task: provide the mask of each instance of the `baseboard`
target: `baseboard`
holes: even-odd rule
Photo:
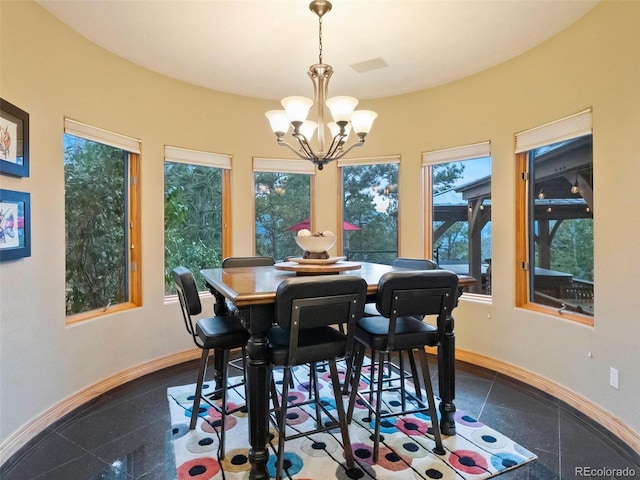
[[[29,422],[24,427],[7,438],[0,445],[0,466],[31,439],[52,424],[83,404],[110,390],[135,379],[165,368],[199,358],[201,350],[194,349],[167,356],[132,367],[85,388],[50,408]],[[530,371],[499,360],[468,351],[456,349],[456,359],[483,367],[503,374],[535,387],[565,402],[577,410],[600,424],[619,438],[640,455],[640,434],[629,427],[621,420],[599,406],[563,386]]]
[[[195,359],[200,358],[201,350],[195,348],[187,351],[181,352],[140,364],[117,373],[81,390],[40,414],[15,433],[11,435],[0,444],[0,465],[6,461],[31,439],[58,420],[75,409],[104,393],[130,381],[159,370]]]
[[[476,365],[498,372],[532,386],[566,403],[588,417],[597,422],[620,439],[640,455],[640,433],[632,429],[620,419],[593,402],[563,386],[549,379],[530,371],[502,361],[464,350],[456,349],[455,359]]]

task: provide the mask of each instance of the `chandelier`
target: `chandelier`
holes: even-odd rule
[[[341,158],[354,148],[363,145],[377,115],[375,112],[367,110],[354,110],[358,103],[357,98],[346,96],[338,96],[327,99],[328,85],[333,69],[330,65],[323,63],[322,50],[322,17],[331,10],[332,4],[326,0],[313,0],[308,7],[318,16],[319,62],[309,67],[308,74],[314,86],[314,100],[300,96],[285,97],[281,101],[284,110],[273,110],[265,113],[280,146],[286,146],[302,159],[309,160],[321,170],[325,164]],[[331,113],[334,122],[327,123],[330,135],[330,143],[325,151],[325,104]],[[298,141],[299,149],[295,148],[284,139],[291,127],[291,135]],[[314,103],[317,109],[317,121],[306,120],[309,112]],[[359,139],[349,147],[344,146],[352,130]],[[315,151],[310,142],[317,131],[317,146]]]

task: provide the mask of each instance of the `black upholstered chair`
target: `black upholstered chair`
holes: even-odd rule
[[[366,299],[367,284],[362,278],[345,275],[321,275],[323,276],[292,277],[282,282],[277,290],[274,315],[275,323],[269,334],[269,351],[272,365],[285,368],[280,401],[274,383],[272,389],[273,414],[271,420],[278,432],[278,449],[276,469],[276,478],[281,479],[284,466],[285,441],[333,429],[339,424],[341,432],[347,468],[353,468],[354,462],[337,371],[336,360],[349,355],[352,347],[355,322],[361,317]],[[315,405],[316,429],[288,435],[286,422],[288,408]],[[319,402],[316,363],[328,360],[338,420]],[[292,375],[292,367],[309,363],[311,371],[309,397],[300,402],[288,398]],[[322,423],[322,413],[332,421],[327,424]],[[335,325],[346,325],[343,334]]]
[[[438,265],[435,261],[427,259],[403,257],[398,257],[391,262],[393,267],[417,270],[428,270],[439,269]],[[421,399],[421,389],[419,377],[414,355],[411,349],[405,352],[401,351],[397,352],[397,356],[398,368],[405,370],[405,355],[409,362],[416,395]],[[369,303],[365,305],[365,312],[364,316],[376,316],[380,314],[373,303]],[[345,383],[343,390],[344,393],[348,393],[348,385]]]
[[[244,267],[257,266],[272,266],[275,264],[275,260],[271,257],[267,256],[248,256],[244,257],[228,257],[223,260],[222,264],[222,268]]]
[[[436,445],[433,452],[444,454],[429,371],[425,346],[437,346],[441,342],[457,297],[458,276],[452,272],[445,270],[415,271],[395,271],[384,274],[379,281],[375,305],[381,316],[362,317],[357,323],[355,334],[356,341],[355,372],[352,382],[349,406],[347,412],[348,422],[352,420],[356,401],[369,410],[374,420],[373,462],[377,462],[380,439],[380,429],[382,420],[388,417],[420,412],[428,412]],[[416,351],[419,355],[427,399],[427,404],[405,387],[404,370],[397,369],[398,378],[391,386],[382,375],[392,353],[404,350]],[[371,380],[368,387],[361,391],[357,390],[366,349],[371,350],[372,368],[378,379]],[[383,392],[396,391],[400,394],[401,411],[386,410],[383,406]],[[425,321],[434,315],[437,321],[435,326]],[[377,353],[378,360],[374,361]]]
[[[250,335],[236,316],[217,316],[199,319],[194,323],[193,316],[198,315],[203,311],[193,273],[185,267],[178,267],[173,270],[173,276],[181,307],[186,329],[191,335],[195,344],[202,350],[196,387],[190,421],[190,429],[195,429],[199,415],[201,400],[217,410],[221,414],[220,427],[220,458],[224,458],[225,428],[227,415],[233,413],[243,407],[239,407],[232,410],[227,410],[227,389],[236,388],[245,384],[244,368],[240,382],[229,384],[228,373],[230,367],[235,367],[235,363],[229,363],[229,352],[234,349],[242,348],[242,359],[245,359],[245,346]],[[218,363],[222,365],[221,380],[214,392],[207,397],[202,395],[203,386],[209,359],[209,353],[211,349],[215,349],[215,355],[223,356]],[[221,405],[215,404],[214,399],[221,399]]]

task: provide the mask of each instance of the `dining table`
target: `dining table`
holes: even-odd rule
[[[269,423],[269,398],[272,369],[269,358],[269,347],[267,335],[272,326],[276,292],[279,284],[286,279],[296,275],[327,274],[356,275],[367,281],[367,302],[375,302],[378,282],[382,275],[393,270],[408,270],[389,265],[366,262],[348,262],[348,268],[344,268],[347,264],[341,262],[311,271],[307,268],[296,269],[289,261],[271,266],[202,269],[200,272],[207,288],[215,296],[214,311],[216,315],[238,314],[250,336],[247,346],[247,406],[249,418],[249,442],[250,480],[266,480],[270,477],[267,471]],[[453,401],[455,397],[455,349],[454,318],[450,315],[444,337],[437,351],[440,401],[439,408],[441,414],[440,427],[444,435],[456,435],[454,417],[456,409]],[[459,297],[464,287],[476,284],[476,279],[466,275],[459,275]],[[216,361],[216,373],[222,370]]]

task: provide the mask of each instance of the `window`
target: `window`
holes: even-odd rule
[[[137,180],[138,176],[140,144],[138,140],[112,133],[65,118],[64,151],[66,257],[66,313],[69,323],[141,304],[140,265],[139,185]]]
[[[312,179],[315,172],[315,166],[310,162],[298,160],[282,160],[255,158],[253,163],[255,196],[255,250],[257,255],[271,256],[277,260],[281,260],[288,256],[299,256],[301,252],[295,241],[295,236],[300,229],[311,229],[311,197]]]
[[[342,250],[347,259],[355,261],[365,261],[389,264],[398,256],[398,183],[399,157],[383,157],[385,158],[339,160],[338,165],[341,171],[342,185]]]
[[[166,146],[165,151],[164,176],[165,208],[165,295],[172,295],[176,293],[172,273],[173,267],[182,266],[192,269],[199,290],[204,291],[205,287],[199,274],[201,269],[218,267],[225,255],[225,247],[229,242],[227,238],[228,232],[228,195],[230,176],[231,160],[228,156]]]
[[[594,307],[593,188],[593,157],[591,125],[591,111],[589,110],[516,135],[516,150],[518,166],[517,252],[518,258],[517,287],[517,305],[558,315],[588,324],[593,324]]]
[[[477,279],[476,285],[467,288],[470,293],[491,294],[491,253],[492,243],[491,214],[491,169],[490,142],[476,144],[423,153],[423,164],[426,179],[428,204],[425,210],[429,212],[427,224],[431,225],[428,251],[432,252],[433,259],[442,267],[460,274],[470,275]]]

